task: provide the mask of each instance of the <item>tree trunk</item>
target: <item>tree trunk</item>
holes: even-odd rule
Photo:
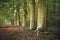
[[[35,23],[35,0],[30,0],[30,29],[32,29],[34,27]]]
[[[14,25],[16,26],[20,26],[20,10],[19,12],[20,8],[20,4],[19,0],[18,1],[17,5],[16,5],[14,0],[13,1],[13,6],[14,10],[13,8],[14,18]]]
[[[23,0],[23,21],[22,26],[25,27],[27,26],[27,19],[26,21],[27,17],[27,1],[25,0]]]
[[[14,17],[13,21],[13,25],[16,25],[16,21],[15,18],[16,14],[15,9],[14,0],[13,1],[13,17]]]
[[[38,0],[38,13],[37,24],[37,30],[42,29],[40,28],[44,28],[42,27],[46,25],[43,23],[46,23],[46,12],[45,1],[43,0]]]
[[[17,26],[18,22],[17,18],[18,20],[18,17],[17,10],[15,8],[14,13],[14,25]]]
[[[20,3],[18,1],[17,8],[17,26],[21,26],[20,17]]]
[[[15,8],[14,11],[14,25],[17,25],[17,12]]]

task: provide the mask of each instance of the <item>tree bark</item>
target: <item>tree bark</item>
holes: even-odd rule
[[[17,26],[21,26],[20,17],[20,2],[18,0],[17,9]]]
[[[26,21],[27,17],[27,1],[25,0],[23,0],[23,21],[22,26],[25,27],[27,26],[27,19]]]
[[[42,27],[43,29],[43,25],[44,27],[46,23],[46,10],[45,1],[43,0],[38,0],[38,13],[37,24],[37,30],[41,29]],[[44,24],[44,23],[45,23],[45,24]]]
[[[30,0],[30,29],[32,29],[35,25],[35,0]]]

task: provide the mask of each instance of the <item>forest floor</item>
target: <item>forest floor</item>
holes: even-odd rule
[[[41,40],[45,39],[41,37],[44,37],[42,31],[40,36],[40,33],[37,37],[37,32],[36,32],[32,30],[27,30],[21,31],[20,29],[22,28],[6,28],[8,29],[4,28],[0,28],[0,40]],[[19,30],[18,31],[18,29],[19,29]]]
[[[6,27],[8,28],[0,28],[0,40],[42,40],[42,37],[44,40],[43,36],[44,38],[43,33],[42,31],[40,36],[38,35],[37,37],[37,32],[35,32],[35,31],[23,28],[18,28],[20,27],[16,28],[18,27],[10,28]]]

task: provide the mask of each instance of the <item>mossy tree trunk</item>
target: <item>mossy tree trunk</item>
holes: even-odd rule
[[[17,26],[21,26],[20,17],[20,4],[19,0],[18,0],[17,9]]]
[[[35,24],[35,0],[30,0],[30,29],[34,28]]]
[[[25,27],[27,26],[27,0],[23,0],[23,19],[22,26]]]
[[[46,11],[45,0],[38,0],[38,5],[37,3],[38,7],[38,12],[37,23],[37,30],[42,29],[40,28],[45,28],[43,27],[47,25],[45,25],[46,23]]]

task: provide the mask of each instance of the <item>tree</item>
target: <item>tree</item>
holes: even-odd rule
[[[30,0],[30,29],[32,29],[34,27],[35,23],[35,0]]]
[[[22,26],[25,27],[27,26],[27,0],[23,0],[23,21]]]
[[[17,15],[16,13],[17,18],[17,22],[18,26],[21,26],[20,19],[20,0],[18,0],[17,7],[16,12],[17,10]]]
[[[14,17],[14,25],[19,26],[21,26],[20,17],[20,0],[13,0],[13,11],[14,15],[13,13]]]
[[[35,30],[38,30],[45,27],[42,26],[45,26],[46,22],[46,11],[45,0],[38,0],[38,13],[37,24],[37,29]],[[44,25],[44,23],[45,23],[45,24]]]

